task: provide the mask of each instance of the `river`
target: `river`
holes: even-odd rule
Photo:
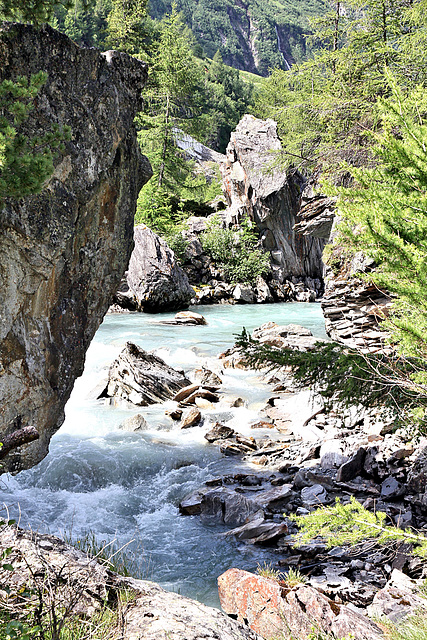
[[[242,396],[248,405],[231,409],[223,405],[205,413],[203,426],[182,430],[165,415],[166,404],[143,408],[127,409],[106,405],[105,401],[88,399],[89,393],[105,375],[110,364],[129,340],[148,350],[153,350],[169,364],[185,370],[192,378],[192,371],[199,366],[218,367],[217,355],[233,344],[233,336],[245,326],[249,331],[270,319],[280,324],[298,323],[306,326],[318,337],[325,336],[320,304],[285,303],[281,304],[237,306],[222,305],[198,307],[193,310],[203,314],[209,323],[205,326],[177,326],[161,324],[162,320],[172,318],[174,314],[127,314],[106,316],[88,351],[84,375],[78,379],[66,409],[66,420],[51,442],[49,454],[37,467],[14,476],[2,476],[0,490],[0,501],[7,506],[9,517],[17,519],[21,526],[78,540],[93,534],[98,541],[113,541],[116,547],[131,541],[126,550],[135,576],[156,581],[165,588],[218,607],[216,578],[232,565],[252,571],[270,552],[218,536],[225,528],[202,524],[197,516],[180,516],[177,505],[184,496],[207,480],[249,466],[235,459],[222,457],[217,447],[207,443],[203,436],[210,424],[220,420],[244,434],[258,436],[264,432],[251,430],[249,426],[271,393],[270,389],[259,381],[255,373],[227,369],[221,374],[227,394]],[[118,429],[119,423],[134,413],[143,413],[149,428],[142,433],[129,433]]]

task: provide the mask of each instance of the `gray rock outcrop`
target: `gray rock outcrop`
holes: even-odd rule
[[[110,397],[115,397],[139,406],[145,406],[173,398],[178,391],[191,384],[182,371],[178,371],[169,366],[160,358],[143,350],[129,341],[119,356],[112,364],[109,371],[108,385],[106,395]]]
[[[280,151],[281,144],[277,134],[277,124],[271,120],[262,121],[246,114],[231,135],[231,139],[227,148],[226,161],[221,168],[225,194],[229,205],[228,216],[237,223],[246,214],[255,222],[261,234],[264,248],[271,252],[273,277],[281,283],[286,279],[293,277],[302,277],[321,278],[323,271],[321,256],[325,240],[310,238],[295,232],[301,192],[304,186],[304,179],[298,172],[286,173],[282,168],[274,166],[274,152]]]
[[[4,467],[15,471],[35,464],[46,455],[50,438],[63,422],[64,410],[75,380],[82,373],[86,351],[108,307],[128,262],[132,248],[133,218],[139,189],[151,176],[151,166],[139,152],[133,120],[141,105],[141,92],[147,77],[146,64],[125,54],[112,51],[103,54],[94,49],[80,48],[65,36],[46,26],[36,29],[29,25],[3,23],[0,27],[0,81],[43,71],[47,73],[47,82],[38,95],[23,132],[32,135],[46,132],[54,124],[71,126],[71,138],[56,159],[54,172],[39,195],[5,203],[0,220],[0,437],[28,424],[34,425],[40,433],[39,440],[11,453]]]
[[[135,245],[131,257],[126,275],[115,297],[115,302],[125,308],[152,313],[181,309],[187,307],[195,293],[189,283],[187,276],[176,261],[173,252],[164,241],[144,224],[139,224],[134,231],[134,237]]]
[[[113,613],[117,612],[117,631],[123,640],[159,640],[165,638],[172,640],[200,640],[204,638],[214,640],[263,640],[254,631],[230,618],[224,613],[177,594],[167,592],[154,582],[121,577],[94,559],[68,545],[53,536],[28,532],[12,527],[3,527],[0,533],[0,553],[8,548],[14,549],[8,558],[15,571],[3,571],[2,586],[11,588],[11,594],[21,593],[20,599],[27,615],[34,603],[21,594],[28,588],[44,595],[44,604],[61,619],[65,608],[89,625],[91,617],[99,612],[103,603],[108,603],[109,610]],[[131,596],[120,612],[120,595],[125,591]],[[111,630],[114,634],[114,614],[111,618]]]

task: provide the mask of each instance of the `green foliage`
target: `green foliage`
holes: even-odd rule
[[[398,527],[386,525],[387,514],[380,512],[371,512],[367,510],[352,496],[348,504],[343,505],[337,497],[334,507],[322,507],[305,516],[290,516],[298,525],[300,530],[295,547],[299,546],[317,537],[326,538],[328,548],[348,544],[356,544],[373,538],[380,544],[386,544],[396,541],[403,541],[413,544],[413,554],[424,558],[427,554],[427,538],[408,529],[404,530]]]
[[[107,19],[107,27],[108,35],[106,43],[109,48],[121,50],[131,54],[140,54],[146,48],[149,32],[147,16],[147,0],[112,0],[112,7]]]
[[[272,67],[286,67],[282,56],[278,49],[277,27],[281,37],[281,46],[286,48],[287,57],[300,61],[306,55],[307,45],[305,35],[309,29],[308,16],[321,14],[324,10],[324,0],[301,0],[297,3],[290,0],[249,0],[243,4],[237,4],[231,0],[178,0],[178,8],[183,14],[188,25],[207,56],[211,59],[218,50],[226,63],[239,69],[247,69],[251,63],[248,59],[247,50],[242,42],[242,32],[249,36],[257,51],[256,62],[256,71],[266,76]],[[160,18],[170,10],[171,0],[151,0],[151,9],[153,17]]]
[[[226,281],[234,283],[241,282],[253,284],[259,276],[265,275],[269,268],[269,255],[257,247],[258,239],[256,233],[247,219],[242,222],[240,231],[224,228],[219,217],[215,215],[209,222],[206,230],[199,237],[204,250],[223,270]]]
[[[111,10],[111,0],[97,0],[89,5],[83,0],[75,0],[74,5],[69,8],[57,7],[51,23],[53,27],[63,32],[73,40],[85,46],[93,46],[104,49],[106,48],[107,22],[107,18]]]
[[[390,636],[390,640],[427,640],[427,616],[421,610],[406,618],[396,625],[390,625],[389,632]]]
[[[257,566],[256,573],[261,576],[267,578],[273,579],[279,581],[282,579],[283,575],[280,571],[273,568],[271,564],[265,561],[261,566],[258,562]]]
[[[184,262],[186,254],[186,250],[188,246],[188,241],[185,237],[180,230],[176,230],[169,233],[165,236],[165,240],[170,248],[174,253],[175,257],[180,263]]]
[[[45,181],[53,173],[53,159],[55,151],[62,148],[62,140],[70,136],[69,128],[60,129],[57,125],[53,125],[50,131],[40,135],[29,137],[23,133],[20,128],[25,122],[33,106],[34,100],[47,78],[46,73],[40,72],[28,79],[20,76],[15,82],[4,80],[0,85],[0,201],[6,197],[23,197],[40,192]]]
[[[290,588],[293,588],[299,585],[307,583],[307,577],[301,573],[298,569],[289,568],[289,569],[283,580],[286,585]]]
[[[351,188],[330,191],[339,195],[339,207],[343,217],[340,240],[354,251],[362,251],[376,262],[378,268],[368,276],[374,283],[396,295],[392,313],[385,325],[390,329],[397,348],[404,355],[420,360],[420,371],[417,375],[418,382],[422,382],[421,372],[427,359],[427,121],[421,114],[426,113],[427,104],[424,89],[420,87],[409,94],[405,95],[391,76],[387,74],[393,93],[393,98],[380,100],[379,105],[382,125],[381,133],[375,136],[374,152],[378,163],[373,168],[347,169],[355,182]]]
[[[0,19],[27,22],[31,22],[37,24],[41,24],[47,22],[53,17],[55,9],[60,8],[70,8],[73,4],[73,0],[0,0]],[[89,5],[92,0],[87,0],[84,4]]]
[[[250,365],[256,367],[286,367],[290,370],[296,386],[300,388],[311,388],[323,397],[328,407],[337,406],[345,408],[354,405],[360,405],[367,408],[380,407],[389,412],[400,423],[415,419],[413,412],[418,411],[418,428],[425,430],[427,423],[425,412],[427,408],[427,394],[423,386],[415,382],[413,378],[415,373],[427,374],[427,363],[422,364],[409,358],[391,358],[383,354],[362,354],[337,343],[319,343],[315,351],[303,352],[287,348],[279,349],[262,344],[251,338],[244,329],[236,343]]]
[[[313,23],[314,34],[311,40],[317,48],[314,57],[300,65],[294,65],[290,71],[275,70],[258,94],[255,113],[261,117],[271,117],[277,120],[287,162],[294,162],[297,157],[303,166],[321,161],[334,165],[344,159],[357,166],[365,164],[370,160],[369,145],[364,131],[378,127],[375,105],[377,98],[390,93],[390,88],[384,73],[384,66],[388,66],[396,75],[400,84],[405,87],[413,87],[415,81],[426,83],[423,46],[426,36],[425,17],[414,13],[426,0],[415,0],[411,3],[399,0],[349,0],[345,12],[341,11],[341,3],[331,3],[332,10]]]

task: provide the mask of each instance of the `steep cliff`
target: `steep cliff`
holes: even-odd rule
[[[32,466],[46,455],[50,438],[63,422],[65,404],[71,392],[75,378],[82,374],[86,350],[107,309],[127,265],[133,245],[133,219],[138,191],[151,175],[149,163],[139,152],[133,122],[147,75],[145,64],[124,54],[80,48],[66,37],[46,26],[40,29],[25,25],[4,23],[0,28],[0,80],[26,76],[41,70],[47,73],[48,79],[36,101],[26,127],[30,132],[44,131],[53,123],[70,126],[72,134],[56,164],[54,173],[41,194],[18,201],[7,201],[0,218],[0,437],[30,423],[39,431],[40,439],[10,454],[5,467],[14,470]]]
[[[274,166],[274,151],[281,150],[281,144],[277,135],[276,124],[272,119],[264,121],[245,114],[233,134],[227,148],[226,161],[221,168],[225,193],[229,206],[230,219],[240,220],[244,215],[248,215],[256,224],[261,233],[264,248],[271,252],[273,278],[279,282],[292,277],[300,277],[321,278],[323,270],[322,253],[325,242],[323,239],[310,237],[295,232],[294,226],[298,221],[297,214],[299,210],[301,193],[306,182],[298,172],[286,173],[280,167]]]

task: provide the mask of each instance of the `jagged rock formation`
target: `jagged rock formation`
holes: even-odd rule
[[[392,301],[388,294],[367,281],[361,279],[359,275],[368,273],[374,268],[374,264],[360,253],[352,257],[348,257],[342,246],[336,245],[331,248],[325,280],[325,293],[322,300],[322,308],[325,318],[326,331],[332,339],[367,353],[387,350],[387,333],[381,329],[381,321],[386,317]],[[334,199],[315,192],[316,175],[305,186],[301,199],[301,207],[298,213],[298,221],[294,228],[305,236],[333,241],[335,233],[334,226],[339,219],[335,207]]]
[[[173,398],[178,391],[190,384],[190,380],[186,377],[182,371],[178,371],[168,365],[160,358],[143,350],[133,343],[127,342],[125,347],[118,357],[112,364],[109,371],[108,386],[105,396],[115,397],[140,406],[145,406]]]
[[[147,77],[147,65],[125,54],[111,51],[103,54],[94,49],[80,48],[65,36],[46,26],[39,29],[26,25],[4,23],[0,28],[0,80],[45,71],[48,77],[25,126],[30,133],[45,131],[54,123],[71,126],[71,139],[55,162],[55,170],[41,194],[17,201],[7,201],[0,219],[0,357],[0,437],[25,425],[33,424],[40,433],[40,440],[10,454],[6,467],[15,471],[35,464],[46,455],[50,438],[62,423],[64,406],[70,395],[75,379],[82,373],[86,350],[107,309],[127,265],[132,248],[133,219],[138,191],[151,175],[150,163],[140,154],[132,121],[141,104],[140,95]]]
[[[281,150],[276,123],[271,120],[262,121],[249,115],[245,115],[231,136],[226,155],[227,159],[221,168],[225,193],[229,206],[227,213],[229,220],[238,222],[246,215],[255,222],[262,235],[262,242],[265,249],[271,252],[273,278],[281,284],[286,279],[307,277],[321,279],[323,272],[323,267],[321,258],[325,240],[305,236],[294,231],[300,204],[300,196],[305,184],[304,179],[298,172],[286,173],[279,167],[273,167],[274,157],[272,152]]]
[[[43,593],[45,608],[56,613],[60,621],[65,610],[72,612],[86,622],[100,611],[102,603],[107,603],[110,610],[117,613],[117,624],[121,640],[159,640],[165,638],[172,640],[200,640],[205,637],[214,640],[262,640],[253,630],[229,618],[226,614],[185,597],[164,590],[154,582],[123,577],[111,571],[107,567],[54,537],[25,531],[12,527],[3,527],[0,533],[0,553],[8,548],[14,549],[8,558],[15,571],[3,571],[1,586],[10,588],[12,594],[21,594],[20,599],[27,615],[31,605],[21,593],[27,589],[33,589],[35,594]],[[128,592],[127,604],[120,609],[120,593]],[[110,623],[113,631],[115,622],[113,615]],[[31,599],[34,606],[38,602]]]
[[[195,292],[190,285],[187,276],[176,261],[173,252],[163,240],[145,225],[141,224],[135,227],[134,234],[135,245],[130,260],[128,270],[115,297],[114,301],[123,308],[147,312],[159,312],[187,308]]]

